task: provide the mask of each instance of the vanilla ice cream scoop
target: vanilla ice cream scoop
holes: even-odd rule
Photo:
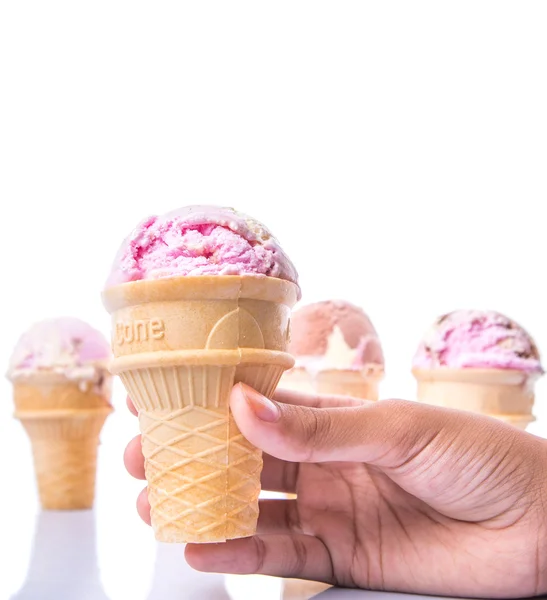
[[[80,319],[68,317],[43,320],[31,326],[20,338],[15,347],[9,363],[7,377],[12,380],[42,372],[53,372],[64,376],[68,379],[91,380],[95,379],[98,369],[104,371],[107,362],[111,355],[110,345],[103,334]]]

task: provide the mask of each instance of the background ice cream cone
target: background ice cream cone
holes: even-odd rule
[[[73,382],[56,373],[43,373],[18,379],[14,383],[15,417],[20,420],[31,441],[36,476],[41,504],[44,509],[64,510],[87,509],[92,507],[94,499],[97,451],[100,432],[108,415],[112,409],[104,393],[104,387],[109,376],[106,372],[101,376],[103,387],[99,388],[90,382]]]
[[[113,315],[113,373],[118,373],[138,409],[153,528],[157,539],[166,542],[214,542],[254,534],[256,527],[262,461],[260,451],[250,445],[239,432],[229,410],[229,393],[235,382],[242,381],[271,397],[284,370],[292,366],[294,360],[285,352],[288,340],[290,307],[295,303],[298,294],[296,285],[279,279],[238,276],[201,276],[139,281],[110,288],[104,293],[105,305]]]
[[[283,579],[282,597],[281,595],[282,600],[310,600],[319,594],[331,587],[329,584],[314,581],[295,579]]]
[[[413,359],[413,373],[418,383],[418,401],[482,414],[498,418],[524,430],[534,419],[533,412],[535,381],[544,374],[538,348],[530,334],[513,320],[498,312],[481,310],[457,310],[439,317],[420,342]]]
[[[379,399],[379,385],[384,376],[384,358],[379,339],[372,323],[362,309],[346,301],[331,300],[306,305],[295,311],[292,317],[292,332],[289,350],[296,360],[296,366],[282,376],[281,387],[294,391],[324,394],[347,395],[374,401]]]
[[[36,476],[41,504],[44,509],[61,510],[89,509],[93,506],[95,487],[97,450],[99,443],[99,435],[111,408],[98,408],[89,410],[27,411],[16,413],[15,417],[20,419],[31,441]]]
[[[438,368],[436,369],[414,369],[413,372],[418,384],[417,396],[419,401],[438,406],[459,409],[495,417],[523,429],[535,419],[532,413],[534,398],[534,384],[540,374],[506,369],[462,369]]]
[[[282,374],[281,387],[288,390],[306,393],[314,393],[315,391],[314,381],[310,372],[306,368],[296,366]]]
[[[384,375],[383,367],[379,365],[368,365],[361,370],[339,369],[324,370],[316,374],[315,379],[315,388],[318,393],[325,394],[345,395],[374,401],[378,400],[379,394],[379,385]]]
[[[14,348],[7,375],[13,385],[15,417],[20,420],[31,441],[35,470],[42,507],[46,509],[65,510],[92,508],[94,499],[97,451],[100,432],[108,415],[111,411],[111,377],[107,369],[110,347],[103,335],[83,321],[68,316],[35,323],[23,334]]]
[[[13,382],[14,405],[16,412],[58,410],[79,410],[100,409],[110,407],[109,399],[110,395],[110,382],[111,378],[105,362],[104,366],[98,366],[99,374],[95,381],[77,380],[72,380],[59,373],[51,372],[43,372],[16,378]]]

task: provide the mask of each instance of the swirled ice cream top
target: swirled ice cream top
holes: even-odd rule
[[[229,208],[205,205],[184,207],[161,216],[151,216],[140,223],[123,243],[114,262],[106,287],[144,279],[155,279],[182,276],[217,275],[246,275],[267,276],[287,280],[298,285],[298,276],[294,266],[275,238],[264,225],[244,214]]]
[[[303,306],[294,312],[291,319],[291,340],[288,351],[295,357],[297,367],[302,367],[312,372],[335,369],[360,370],[369,364],[384,368],[384,356],[378,335],[370,319],[361,308],[343,300],[329,300]]]
[[[11,379],[41,372],[54,372],[65,376],[70,379],[94,380],[97,375],[97,370],[104,370],[111,355],[110,345],[102,333],[80,319],[69,317],[62,317],[41,321],[31,326],[20,338],[15,347],[10,360],[7,376]]]
[[[543,372],[537,347],[529,333],[511,319],[495,311],[465,310],[458,310],[442,316],[438,319],[422,340],[413,359],[413,367],[419,369],[428,369],[441,367],[458,368],[481,368],[512,369],[530,372]]]

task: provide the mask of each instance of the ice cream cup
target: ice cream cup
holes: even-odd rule
[[[229,396],[234,383],[244,382],[268,397],[272,395],[283,372],[295,363],[287,351],[290,310],[298,296],[298,286],[287,281],[268,277],[216,276],[186,276],[124,283],[107,289],[103,294],[105,306],[112,315],[112,342],[114,357],[110,371],[120,376],[138,411],[153,527],[157,540],[165,542],[217,542],[251,535],[256,531],[262,462],[261,451],[251,445],[240,433],[229,409]]]
[[[540,373],[505,369],[487,369],[473,368],[457,369],[441,367],[434,369],[413,369],[413,374],[417,381],[417,397],[419,401],[438,406],[458,409],[490,416],[499,419],[523,429],[536,418],[532,414],[534,399],[534,388],[536,380],[540,377]]]

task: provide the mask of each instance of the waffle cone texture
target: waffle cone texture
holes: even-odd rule
[[[42,508],[54,510],[75,510],[90,509],[94,504],[97,454],[100,433],[107,417],[113,411],[107,398],[90,384],[73,381],[54,373],[42,373],[14,381],[15,417],[20,420],[31,442],[36,479]]]
[[[417,392],[418,400],[428,404],[473,412],[494,417],[524,430],[535,418],[532,413],[534,401],[534,385],[540,374],[513,370],[493,369],[461,369],[440,368],[428,370],[414,369],[413,372],[418,384]]]
[[[113,316],[113,360],[111,371],[120,376],[138,411],[153,529],[157,540],[165,542],[216,542],[252,535],[256,530],[262,456],[240,433],[229,409],[229,396],[234,383],[244,382],[268,397],[272,395],[283,372],[294,364],[287,352],[290,309],[297,300],[297,286],[285,281],[266,277],[204,276],[133,282],[111,288],[104,293],[104,303]]]

